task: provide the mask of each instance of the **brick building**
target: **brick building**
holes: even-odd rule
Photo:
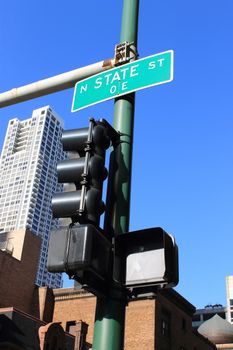
[[[0,308],[0,349],[7,350],[73,350],[74,348],[75,337],[65,332],[59,323],[50,323],[46,325],[46,323],[38,319],[15,308],[12,307],[8,308]]]
[[[10,326],[15,335],[16,345],[19,338],[25,349],[31,349],[34,340],[35,349],[47,349],[48,343],[51,349],[56,350],[59,343],[64,345],[59,349],[80,350],[87,350],[92,348],[96,299],[93,295],[81,289],[73,288],[51,290],[47,287],[38,287],[34,284],[40,249],[40,238],[24,230],[10,232],[5,236],[1,235],[0,269],[0,346],[6,342],[4,329]],[[155,299],[140,299],[130,302],[126,309],[125,350],[183,350],[187,349],[198,350],[212,350],[216,347],[204,337],[193,331],[192,326],[192,319],[195,309],[188,301],[172,289],[160,291]],[[65,335],[65,331],[74,336]],[[8,334],[8,341],[12,335]]]
[[[184,349],[211,350],[216,349],[212,343],[192,329],[192,317],[196,308],[174,290],[173,289],[159,291],[156,299],[139,299],[129,303],[126,310],[125,350],[180,350]],[[83,342],[83,347],[77,347],[75,350],[91,348],[93,336],[94,321],[96,298],[91,294],[79,289],[71,288],[53,290],[54,303],[53,314],[47,314],[54,322],[60,322],[64,330],[78,336],[79,342],[81,338]],[[46,293],[51,302],[51,294],[48,289],[44,289],[43,299],[39,302],[41,313],[46,315]]]
[[[32,310],[35,283],[35,279],[38,263],[41,241],[39,237],[34,235],[28,230],[16,230],[5,234],[1,234],[0,249],[0,307],[9,307],[14,306],[22,311],[30,314]]]

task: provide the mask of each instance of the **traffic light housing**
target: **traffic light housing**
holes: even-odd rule
[[[83,225],[77,224],[72,224],[69,226],[61,227],[51,231],[48,259],[48,270],[51,272],[66,272],[69,277],[77,281],[86,289],[97,295],[106,295],[106,293],[111,272],[112,252],[112,244],[103,233],[92,224],[87,224]]]
[[[119,290],[128,292],[129,298],[155,292],[160,287],[168,287],[175,286],[178,282],[178,249],[173,237],[160,228],[153,228],[116,235],[113,240],[108,232],[104,232],[99,226],[100,215],[104,212],[104,204],[102,200],[102,192],[103,182],[107,176],[107,171],[105,167],[105,153],[110,144],[117,145],[119,141],[119,134],[103,119],[97,121],[90,119],[89,127],[65,131],[62,136],[63,151],[73,152],[73,157],[59,162],[57,166],[58,182],[63,183],[75,183],[76,191],[56,193],[51,201],[54,218],[71,218],[72,224],[58,228],[51,231],[48,255],[48,272],[65,272],[85,288],[98,296],[107,296],[110,285],[114,284]]]
[[[114,253],[114,258],[113,277],[116,282],[127,288],[131,296],[136,296],[154,292],[160,287],[174,287],[178,282],[178,249],[173,237],[164,231],[161,227],[156,228],[151,228],[127,233],[119,235],[115,238]]]
[[[106,289],[112,274],[110,270],[112,259],[112,249],[111,236],[107,237],[99,226],[100,215],[104,212],[105,205],[102,199],[102,192],[103,182],[106,178],[108,173],[105,167],[105,153],[110,144],[114,145],[119,140],[119,135],[106,120],[102,119],[98,121],[90,118],[89,127],[86,128],[64,131],[62,137],[63,151],[73,152],[71,157],[57,163],[57,174],[59,183],[74,183],[76,190],[67,192],[55,193],[52,200],[52,209],[54,218],[71,218],[72,224],[58,228],[51,231],[50,236],[47,267],[49,272],[66,272],[72,278],[79,282],[82,286],[98,295],[102,295],[106,294]]]
[[[53,197],[52,202],[52,209],[54,218],[71,218],[73,223],[78,222],[81,224],[86,223],[91,223],[98,226],[99,222],[100,216],[104,211],[105,207],[102,198],[102,190],[103,182],[107,176],[107,170],[105,167],[105,156],[106,150],[114,140],[118,139],[118,134],[106,120],[95,121],[94,119],[90,119],[89,127],[86,128],[64,131],[62,137],[62,143],[64,151],[72,152],[74,158],[68,159],[58,162],[57,167],[58,183],[74,183],[76,187],[76,191],[56,193]]]

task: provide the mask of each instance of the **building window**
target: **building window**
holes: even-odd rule
[[[182,330],[185,331],[187,330],[186,321],[186,319],[182,318]]]
[[[161,333],[162,335],[170,340],[171,334],[171,315],[170,311],[164,308],[162,308],[161,311]]]
[[[209,313],[207,314],[203,314],[203,320],[205,321],[211,318],[216,314],[214,313]]]
[[[74,334],[74,330],[76,326],[76,321],[69,321],[67,322],[66,323],[66,332],[71,333],[69,334]]]
[[[217,313],[221,318],[226,319],[226,317],[225,312],[221,313],[217,312],[219,313]]]
[[[170,337],[170,323],[166,320],[162,319],[161,322],[161,334],[166,337]]]

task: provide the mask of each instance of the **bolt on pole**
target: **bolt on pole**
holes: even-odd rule
[[[108,187],[108,191],[106,207],[107,209],[104,226],[108,233],[112,232],[113,235],[120,234],[127,232],[129,228],[130,208],[130,196],[133,140],[134,113],[135,93],[115,99],[113,127],[121,133],[121,141],[117,147],[111,152],[110,169]],[[97,299],[94,333],[93,346],[93,350],[122,350],[124,346],[125,316],[125,311],[126,303],[123,297],[114,298],[114,288],[113,286],[109,297],[105,299]],[[121,43],[126,42],[134,42],[136,49],[137,43],[139,0],[124,0],[123,5],[123,9],[121,35]]]

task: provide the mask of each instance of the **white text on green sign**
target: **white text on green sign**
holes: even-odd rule
[[[139,90],[152,86],[166,83],[173,80],[173,60],[174,54],[173,49],[165,52],[150,56],[121,66],[117,68],[114,68],[90,77],[76,83],[74,93],[72,108],[72,112],[74,112],[97,103]]]

